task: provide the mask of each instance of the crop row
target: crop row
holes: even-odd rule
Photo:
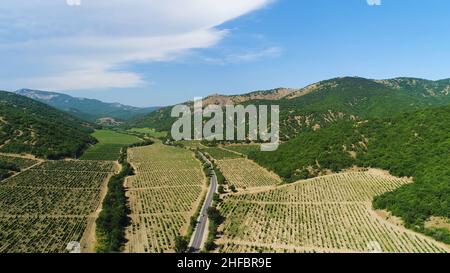
[[[130,199],[135,201],[131,205],[132,212],[138,214],[158,214],[188,212],[192,209],[192,204],[195,203],[198,198],[199,194],[202,190],[202,186],[178,186],[176,187],[149,188],[145,189],[131,190],[129,192]],[[173,204],[175,200],[177,204]]]
[[[175,238],[180,235],[180,231],[186,223],[186,216],[182,213],[174,213],[170,214],[148,215],[132,215],[132,223],[129,229],[129,233],[133,235],[128,239],[130,240],[126,247],[126,251],[132,253],[157,253],[172,252],[175,244]]]
[[[70,171],[83,173],[86,172],[112,172],[115,170],[115,166],[113,163],[105,161],[91,161],[69,160],[65,161],[59,160],[61,161],[47,161],[33,168],[35,170],[58,171],[63,171],[70,172]]]
[[[0,217],[0,253],[59,253],[64,252],[68,243],[72,241],[80,241],[86,228],[87,217],[62,217],[40,216],[21,217],[17,216],[15,217]]]
[[[88,223],[88,217],[99,207],[101,187],[111,173],[106,171],[115,169],[113,163],[82,161],[52,161],[43,163],[6,180],[0,186],[0,252],[64,252],[68,242],[73,241],[80,241]]]
[[[406,229],[402,226],[391,223],[378,216],[371,208],[371,197],[381,192],[390,190],[410,182],[409,180],[394,178],[366,173],[345,173],[300,182],[287,186],[281,186],[277,189],[251,194],[228,196],[220,207],[220,212],[227,218],[224,224],[222,252],[234,252],[242,250],[245,245],[256,251],[265,251],[272,246],[276,251],[303,252],[369,252],[373,251],[388,252],[449,252],[448,248],[429,238]]]
[[[244,201],[261,202],[292,203],[298,202],[302,203],[315,202],[370,202],[376,196],[385,192],[393,190],[403,185],[411,183],[410,179],[405,179],[392,177],[373,175],[366,172],[359,172],[355,173],[345,173],[315,178],[303,181],[293,184],[281,187],[271,191],[265,192],[241,195],[232,198]]]
[[[233,159],[218,160],[217,163],[222,173],[231,185],[237,186],[235,187],[240,188],[246,188],[261,187],[275,185],[281,183],[281,179],[274,174],[264,169],[252,161],[247,159],[241,158]]]
[[[16,176],[11,178],[4,182],[4,186],[15,187],[42,188],[55,188],[56,192],[59,188],[76,189],[98,189],[103,181],[105,180],[109,173],[103,172],[83,172],[77,173],[72,172],[40,170],[33,168]]]
[[[203,191],[205,179],[200,162],[194,158],[192,151],[156,143],[149,146],[133,148],[128,150],[128,160],[136,168],[136,175],[128,178],[126,183],[131,211],[131,225],[127,231],[128,242],[126,246],[126,252],[173,252],[175,245],[175,237],[185,234],[188,222],[193,213]]]

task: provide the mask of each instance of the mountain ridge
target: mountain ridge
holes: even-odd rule
[[[132,106],[124,105],[120,103],[109,103],[94,99],[74,97],[69,95],[55,92],[29,89],[18,89],[14,93],[42,102],[51,106],[69,113],[83,119],[93,122],[103,118],[113,118],[117,120],[127,120],[136,116],[149,113],[159,108],[157,107],[153,107],[141,108]]]
[[[279,88],[266,91],[256,91],[256,94],[265,94],[256,98],[252,96],[255,92],[239,95],[213,95],[208,97],[203,101],[203,105],[216,104],[222,106],[227,102],[233,104],[237,101],[241,104],[264,104],[268,105],[276,103],[280,105],[280,124],[282,128],[282,138],[286,140],[305,130],[318,129],[330,123],[343,119],[362,119],[368,116],[393,114],[403,111],[414,111],[430,106],[445,105],[450,102],[449,92],[450,88],[450,80],[431,81],[407,78],[399,78],[383,80],[375,80],[358,77],[341,77],[322,81],[312,84],[300,89]],[[132,127],[150,127],[163,131],[169,131],[171,124],[176,120],[170,117],[170,105],[140,118],[129,121]],[[281,94],[271,95],[278,90],[286,90]],[[186,103],[192,107],[192,102]]]

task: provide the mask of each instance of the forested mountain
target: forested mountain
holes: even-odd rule
[[[280,106],[280,116],[281,136],[282,140],[290,140],[302,132],[315,131],[340,121],[363,120],[369,117],[380,116],[387,116],[406,111],[413,111],[433,106],[445,105],[450,103],[450,80],[433,81],[405,78],[378,81],[355,77],[343,77],[320,82],[298,90],[288,89],[280,89],[289,91],[278,97],[269,97],[270,92],[278,92],[279,89],[262,92],[266,96],[256,99],[250,95],[241,95],[249,99],[237,101],[242,104],[270,105],[275,104]],[[135,127],[150,127],[164,131],[169,131],[175,119],[170,117],[171,107],[166,107],[138,119],[133,120],[130,124]],[[215,101],[207,98],[207,102],[213,103]]]
[[[334,79],[318,83],[315,90],[303,96],[277,101],[280,106],[280,122],[282,139],[287,140],[293,138],[301,132],[312,130],[317,130],[339,121],[344,120],[364,120],[369,117],[378,117],[389,116],[398,113],[423,109],[430,106],[436,106],[450,104],[450,95],[442,93],[435,96],[427,96],[423,93],[404,88],[400,89],[389,87],[376,81],[360,78],[347,77]],[[437,94],[442,89],[433,89]],[[257,104],[265,102],[254,102]]]
[[[16,93],[42,102],[58,109],[62,110],[82,119],[94,122],[102,118],[113,118],[120,121],[127,120],[134,117],[152,112],[159,108],[155,107],[141,108],[129,106],[118,103],[106,103],[95,99],[77,98],[65,94],[36,90],[24,89],[16,90]]]
[[[311,131],[303,133],[288,142],[281,144],[277,151],[268,153],[262,152],[250,152],[248,156],[265,167],[274,171],[288,181],[317,176],[330,171],[337,172],[353,166],[372,167],[388,170],[391,174],[402,177],[414,177],[415,183],[403,187],[393,192],[384,194],[374,201],[374,207],[388,209],[395,215],[402,217],[408,226],[426,232],[443,241],[450,242],[450,233],[443,231],[432,231],[424,229],[424,223],[431,216],[438,216],[450,218],[450,145],[450,105],[413,112],[408,112],[385,118],[378,117],[369,119],[363,122],[349,121],[341,121],[317,132]]]
[[[89,135],[92,131],[88,124],[66,113],[60,111],[40,102],[10,92],[0,91],[0,152],[13,153],[29,153],[46,158],[76,157],[86,148],[89,143],[93,143],[96,141]]]

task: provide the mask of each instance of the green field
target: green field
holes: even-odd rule
[[[127,146],[131,144],[137,143],[143,141],[137,137],[130,135],[118,133],[113,131],[105,130],[97,130],[91,135],[99,141],[97,144],[89,148],[83,155],[80,159],[85,160],[109,160],[114,161],[118,159],[121,151],[122,147]]]
[[[149,137],[158,138],[165,137],[167,136],[167,132],[161,132],[154,130],[156,129],[150,128],[133,128],[127,131],[141,133],[148,135]]]

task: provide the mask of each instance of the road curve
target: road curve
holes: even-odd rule
[[[201,210],[199,217],[197,221],[197,225],[194,231],[189,248],[189,253],[199,253],[206,233],[208,232],[207,225],[206,226],[208,216],[207,215],[207,211],[212,205],[214,194],[217,190],[217,179],[216,175],[214,171],[212,171],[212,175],[210,179],[210,185],[208,193],[204,203]],[[201,153],[199,151],[200,157],[211,166],[212,166],[210,161]]]

